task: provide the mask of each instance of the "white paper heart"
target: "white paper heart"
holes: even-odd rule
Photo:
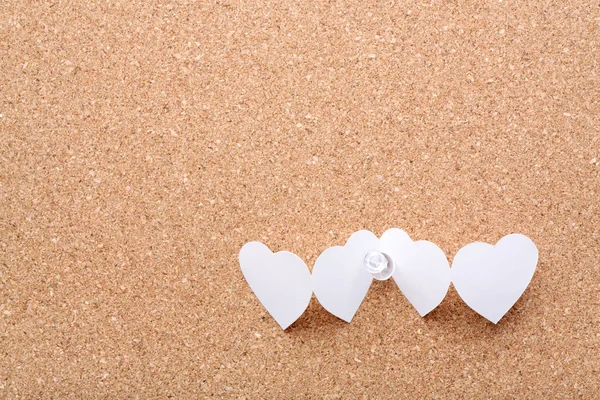
[[[350,322],[364,299],[372,282],[373,276],[364,269],[364,257],[368,252],[377,251],[387,254],[392,260],[395,266],[395,271],[393,277],[401,291],[422,317],[438,306],[445,296],[450,284],[450,268],[446,257],[442,250],[433,243],[425,241],[414,242],[405,232],[399,229],[389,229],[379,239],[369,231],[355,232],[343,247],[338,246],[327,249],[319,256],[312,271],[313,289],[317,298],[324,308],[341,319]]]
[[[521,296],[529,284],[535,271],[538,259],[538,251],[534,243],[524,235],[518,234],[512,234],[504,237],[494,246],[486,243],[478,242],[469,244],[459,250],[453,261],[451,271],[451,279],[459,295],[469,307],[495,324],[505,315]]]
[[[265,308],[283,329],[287,328],[301,316],[309,304],[312,294],[311,275],[306,265],[299,257],[292,253],[284,251],[273,254],[267,246],[259,242],[249,242],[240,250],[239,259],[242,272],[250,287]]]
[[[407,233],[396,228],[385,231],[380,240],[380,251],[386,253],[393,259],[396,266],[393,278],[404,295],[422,317],[437,307],[446,296],[451,281],[450,272],[450,266],[445,254],[437,245],[428,241],[419,241],[413,242]]]
[[[347,322],[351,321],[367,293],[373,279],[372,275],[364,269],[363,262],[365,256],[368,252],[378,248],[379,239],[371,232],[363,230],[355,233],[350,237],[345,246],[335,246],[327,249],[318,257],[312,270],[313,288],[315,295],[322,306],[329,312]]]

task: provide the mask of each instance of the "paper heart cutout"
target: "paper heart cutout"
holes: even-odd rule
[[[402,230],[394,228],[385,231],[380,240],[380,250],[390,256],[394,261],[396,266],[393,278],[399,288],[404,295],[422,317],[429,313],[439,305],[445,297],[449,288],[451,280],[449,263],[444,252],[434,243],[427,241],[412,241],[408,234]]]
[[[372,251],[377,251],[387,254],[392,260],[395,266],[395,271],[393,277],[401,291],[422,317],[439,305],[445,296],[450,284],[450,268],[446,257],[442,250],[433,243],[425,241],[414,242],[405,232],[399,229],[389,229],[379,239],[371,232],[363,230],[352,235],[344,247],[336,246],[325,250],[316,261],[312,273],[314,294],[326,310],[347,322],[351,321],[367,293],[373,279],[372,275],[365,270],[363,261],[366,254]]]
[[[305,263],[295,254],[285,251],[274,253],[265,245],[259,242],[249,242],[240,250],[239,259],[242,272],[250,287],[265,308],[283,329],[287,328],[301,316],[306,309],[312,296],[311,275]]]
[[[495,246],[486,243],[476,242],[467,245],[460,249],[453,260],[451,271],[451,279],[459,295],[469,307],[495,324],[508,312],[521,296],[529,284],[535,271],[538,259],[538,251],[534,243],[524,235],[518,234],[510,234],[500,239]]]
[[[327,249],[318,257],[312,270],[313,290],[320,304],[329,312],[347,322],[351,321],[367,293],[373,279],[372,275],[364,269],[363,260],[366,254],[378,247],[379,239],[372,233],[364,229],[355,233],[350,237],[345,246],[335,246]]]

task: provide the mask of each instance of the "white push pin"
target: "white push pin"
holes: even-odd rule
[[[378,251],[372,251],[367,253],[364,259],[364,266],[367,271],[372,275],[374,279],[382,281],[389,279],[393,274],[395,270],[395,264],[393,260],[386,254]]]

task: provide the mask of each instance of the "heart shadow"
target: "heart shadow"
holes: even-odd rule
[[[342,327],[349,324],[325,310],[313,294],[309,305],[303,314],[289,327],[284,331],[287,333],[297,333],[307,331],[317,331],[322,328],[335,326]]]
[[[462,343],[467,336],[472,340],[484,342],[505,334],[532,323],[532,318],[526,318],[525,307],[528,314],[532,312],[530,305],[536,295],[531,287],[527,288],[523,294],[515,304],[496,325],[480,315],[469,307],[463,302],[455,288],[451,285],[447,295],[443,302],[435,309],[423,318],[426,326],[448,338],[454,337],[457,343]],[[447,335],[446,331],[450,325],[455,331],[456,335]]]

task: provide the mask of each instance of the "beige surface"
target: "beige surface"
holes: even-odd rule
[[[147,2],[3,1],[0,10],[0,398],[274,398],[429,398],[484,399],[598,398],[600,387],[600,130],[600,9],[597,1],[324,2],[202,1]],[[375,283],[351,325],[330,316],[314,298],[304,316],[285,333],[264,311],[241,276],[236,254],[245,242],[259,239],[275,250],[290,250],[310,265],[326,247],[344,243],[351,233],[363,227],[379,234],[389,227],[402,227],[414,238],[436,242],[450,258],[472,240],[494,242],[509,232],[525,233],[535,241],[541,254],[538,269],[527,292],[497,327],[469,310],[453,289],[437,310],[422,320],[391,282]]]

